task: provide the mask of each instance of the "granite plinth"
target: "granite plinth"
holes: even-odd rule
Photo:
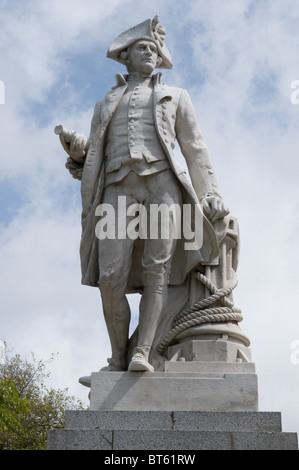
[[[65,429],[49,431],[48,450],[179,450],[298,450],[297,433],[285,433],[281,431],[281,414],[276,412],[206,412],[128,411],[67,411]]]
[[[90,411],[66,411],[65,429],[49,431],[47,450],[101,450],[105,451],[132,450],[298,450],[297,433],[282,432],[280,412],[258,412],[258,400],[257,379],[254,362],[234,362],[182,361],[166,361],[163,372],[94,372],[84,385],[90,386]]]

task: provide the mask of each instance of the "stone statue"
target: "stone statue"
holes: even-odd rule
[[[238,261],[239,234],[237,220],[233,218],[221,197],[208,150],[203,140],[193,105],[186,90],[164,85],[160,73],[153,73],[155,69],[172,69],[172,59],[164,41],[165,31],[157,16],[141,23],[120,34],[112,43],[107,53],[108,57],[126,66],[127,74],[117,74],[115,86],[95,106],[89,138],[59,126],[55,130],[69,156],[66,165],[73,177],[81,180],[82,208],[82,236],[80,250],[82,273],[82,284],[98,287],[101,293],[104,316],[111,344],[112,354],[104,371],[161,371],[165,360],[187,359],[180,345],[188,339],[224,338],[246,346],[250,343],[237,325],[242,319],[240,310],[234,307],[232,293],[237,281],[235,277]],[[141,295],[138,327],[129,340],[130,309],[126,296],[129,292]],[[176,160],[173,151],[176,141],[187,164],[189,176]],[[154,210],[169,208],[153,222]],[[180,214],[190,221],[190,231],[186,230],[186,221]],[[162,236],[162,225],[169,235]],[[190,232],[195,242],[191,243]]]

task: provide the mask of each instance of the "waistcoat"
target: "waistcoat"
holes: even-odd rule
[[[109,127],[106,144],[106,186],[112,183],[120,181],[132,170],[139,175],[147,175],[162,171],[170,167],[168,160],[159,140],[155,127],[153,109],[153,86],[150,80],[146,79],[143,83],[138,83],[134,86],[129,82],[128,88],[117,107],[111,120]]]

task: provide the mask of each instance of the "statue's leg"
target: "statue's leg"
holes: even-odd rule
[[[129,370],[134,371],[143,371],[141,370],[153,371],[154,369],[149,363],[149,355],[156,332],[159,319],[166,303],[168,286],[164,285],[165,286],[144,286],[144,288],[140,304],[140,311],[138,329],[138,340],[137,345],[134,349],[132,359],[129,366]]]
[[[156,333],[159,320],[167,301],[168,281],[172,257],[176,245],[175,228],[177,223],[175,211],[168,210],[161,216],[155,220],[159,222],[159,227],[154,227],[153,222],[151,208],[151,203],[156,205],[163,204],[169,208],[176,206],[181,207],[181,193],[174,175],[169,171],[165,171],[146,179],[147,188],[149,191],[149,197],[143,202],[147,210],[148,220],[148,236],[144,244],[144,250],[142,258],[142,271],[143,291],[140,306],[140,313],[139,317],[137,345],[134,349],[131,361],[129,365],[129,370],[134,371],[142,370],[153,371],[153,367],[149,363],[149,355]],[[161,231],[161,219],[163,223],[164,230],[167,230],[167,237]],[[152,234],[158,231],[154,229],[158,228],[159,237],[153,237]],[[153,184],[151,189],[151,179]]]
[[[102,300],[104,316],[111,344],[112,356],[108,361],[109,365],[109,370],[127,370],[127,354],[130,320],[131,314],[129,305],[125,294],[128,276],[131,264],[131,254],[133,246],[133,241],[129,239],[123,240],[110,240],[107,239],[99,241],[99,252],[100,274],[99,284]]]
[[[146,240],[142,261],[143,267],[143,271],[142,275],[143,281],[143,291],[139,309],[138,338],[136,347],[134,349],[132,359],[128,369],[132,371],[144,370],[153,371],[153,367],[148,362],[150,350],[155,336],[159,320],[167,301],[168,284],[167,284],[173,250],[175,244],[175,240]]]

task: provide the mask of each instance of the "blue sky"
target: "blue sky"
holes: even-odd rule
[[[244,316],[242,327],[250,338],[253,356],[258,372],[261,410],[282,411],[285,430],[299,431],[299,412],[297,404],[299,389],[299,365],[290,361],[292,341],[299,340],[298,277],[298,156],[299,106],[291,102],[291,82],[299,79],[299,4],[291,0],[226,0],[153,0],[149,2],[142,0],[0,0],[0,37],[1,57],[0,80],[5,84],[5,104],[0,104],[0,190],[1,206],[0,235],[1,336],[18,352],[25,355],[32,352],[44,359],[59,351],[52,370],[53,387],[68,387],[71,393],[86,399],[86,390],[76,382],[78,378],[104,366],[110,351],[97,290],[80,285],[79,245],[80,237],[80,183],[72,178],[64,168],[65,155],[53,130],[55,125],[61,124],[88,135],[94,105],[115,83],[115,73],[125,72],[124,67],[105,56],[112,39],[123,30],[157,14],[166,29],[166,41],[173,58],[174,69],[163,72],[164,83],[188,89],[196,108],[199,122],[212,157],[222,194],[233,214],[239,221],[241,233],[241,250],[235,299]],[[133,318],[138,313],[133,305]]]

